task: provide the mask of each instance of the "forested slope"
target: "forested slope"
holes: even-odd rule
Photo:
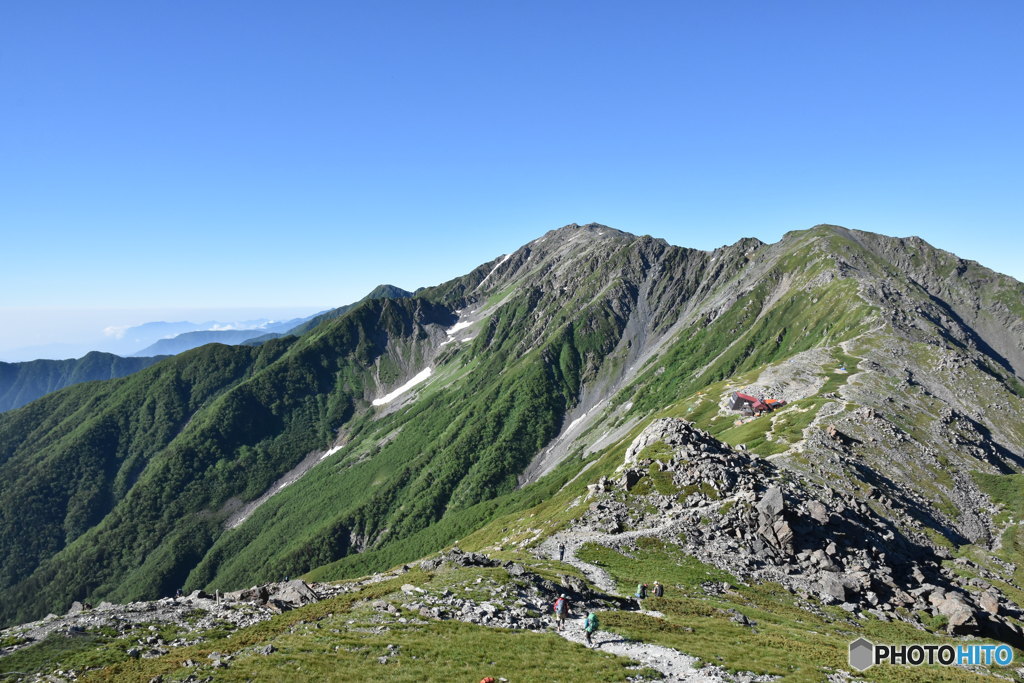
[[[938,380],[922,353],[961,353],[1008,403],[1021,393],[1013,333],[1022,323],[1015,311],[1022,285],[928,247],[827,226],[790,234],[773,246],[751,239],[707,253],[594,225],[559,229],[441,286],[419,290],[414,298],[371,299],[303,333],[250,347],[207,346],[176,356],[122,380],[72,387],[0,417],[0,591],[22,598],[0,601],[0,618],[9,623],[64,609],[73,599],[129,599],[170,594],[178,587],[237,588],[330,564],[338,577],[415,559],[486,523],[493,515],[523,509],[586,466],[588,453],[599,452],[689,396],[684,417],[709,421],[724,438],[750,440],[764,455],[795,454],[831,399],[793,389],[797,407],[767,433],[715,417],[718,393],[751,380],[770,367],[815,362],[837,367],[877,353],[871,386],[843,409],[876,404],[884,383],[909,371],[929,388]],[[1021,427],[966,397],[958,405],[1001,444],[1003,467],[1013,470]],[[948,267],[971,276],[953,286],[941,284]],[[902,421],[920,420],[925,408],[908,402]],[[950,535],[971,527],[971,519],[949,518]],[[936,445],[922,435],[924,452]]]

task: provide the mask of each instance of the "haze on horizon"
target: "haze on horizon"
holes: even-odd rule
[[[855,5],[741,2],[707,7],[657,1],[627,10],[617,3],[436,3],[397,7],[305,1],[287,6],[236,0],[207,7],[113,2],[96,5],[32,3],[6,7],[0,27],[0,99],[7,124],[0,129],[0,216],[6,255],[0,274],[0,351],[153,320],[283,317],[351,303],[382,282],[409,289],[439,283],[570,222],[595,222],[707,250],[748,236],[775,242],[784,232],[826,222],[895,236],[919,235],[933,245],[1024,280],[1018,236],[1022,224],[1024,50],[1016,34],[1024,19],[1021,3],[862,3]],[[249,310],[251,314],[167,316],[156,312],[187,307]]]

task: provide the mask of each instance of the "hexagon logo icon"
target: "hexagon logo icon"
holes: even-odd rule
[[[874,647],[873,643],[862,637],[854,641],[849,644],[849,663],[851,667],[859,671],[864,671],[873,665],[874,653]]]

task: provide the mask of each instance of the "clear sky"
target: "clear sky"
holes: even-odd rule
[[[410,289],[451,279],[560,225],[593,221],[689,247],[712,248],[750,235],[771,242],[787,231],[826,222],[898,236],[919,235],[933,244],[1024,280],[1024,173],[1024,1],[832,2],[524,2],[104,1],[33,0],[0,5],[0,327],[12,346],[14,331],[71,310],[133,309],[142,323],[168,308],[312,310],[348,303],[383,281]]]

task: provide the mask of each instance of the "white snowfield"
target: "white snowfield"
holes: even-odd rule
[[[372,405],[377,406],[389,403],[418,384],[429,378],[432,374],[432,369],[427,367],[404,384],[393,391],[382,397],[372,401]]]
[[[457,332],[470,326],[473,323],[470,321],[462,321],[458,322],[446,331],[449,337],[454,336]]]

